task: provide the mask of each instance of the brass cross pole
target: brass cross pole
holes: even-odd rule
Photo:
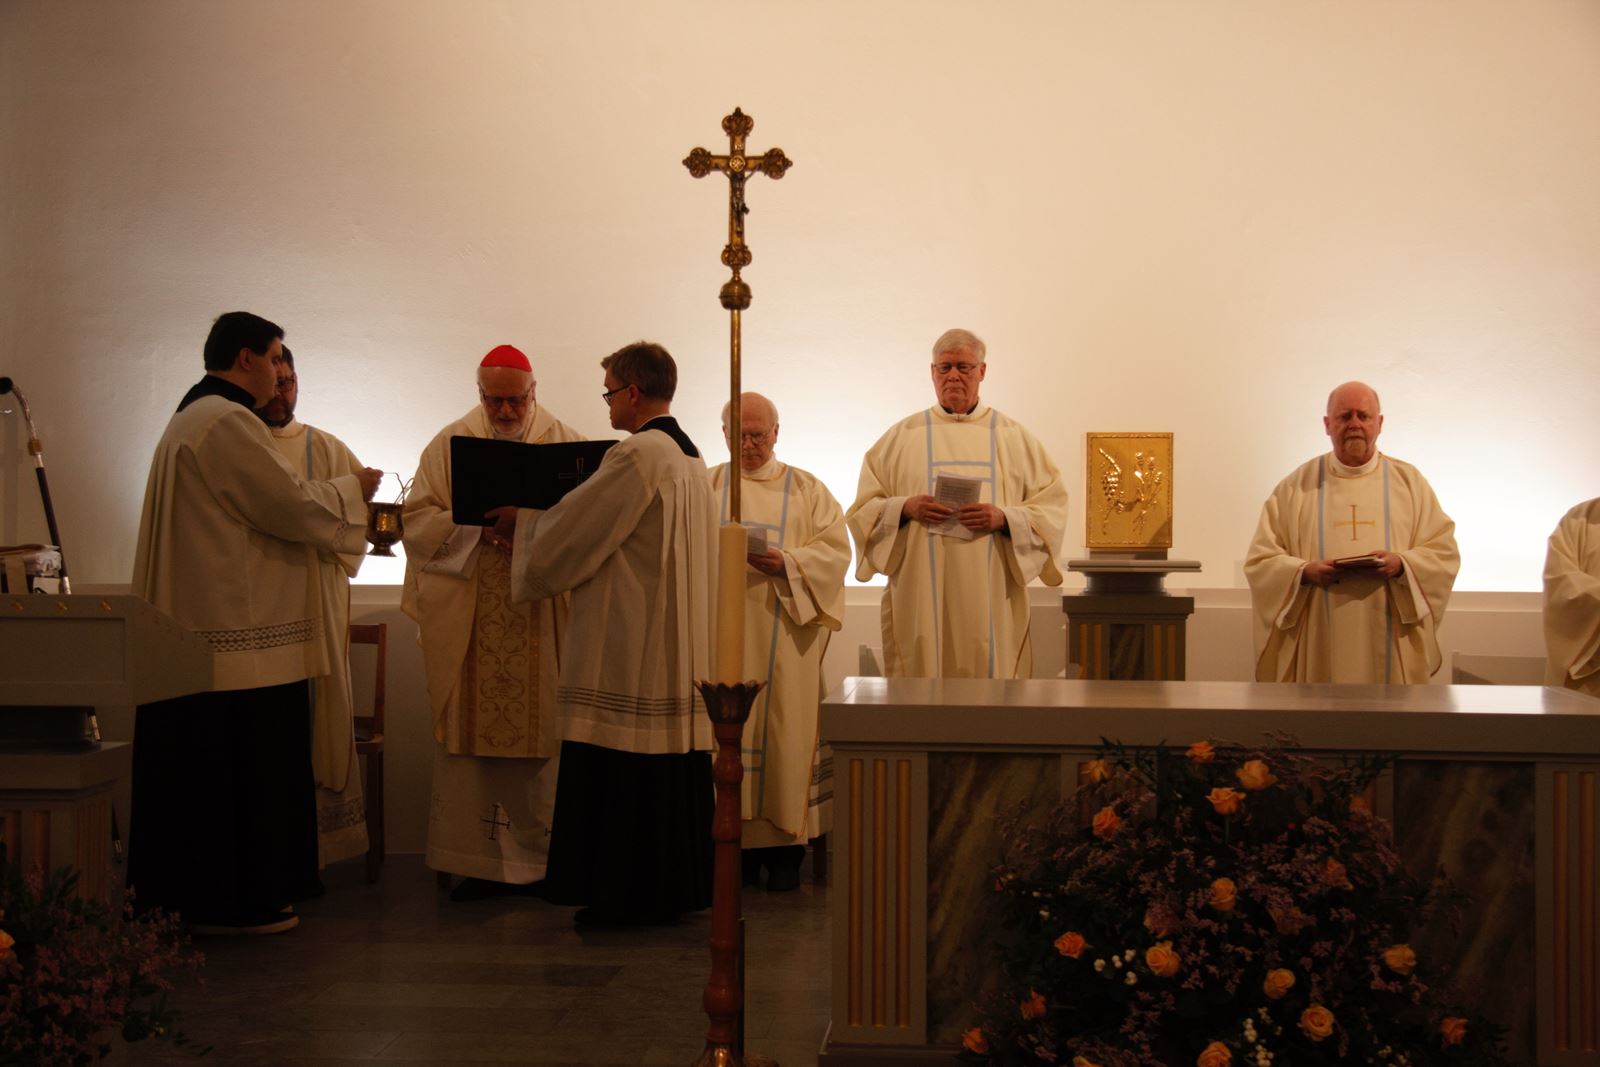
[[[733,271],[730,280],[723,285],[719,294],[721,304],[731,312],[730,354],[731,394],[729,424],[734,435],[731,440],[737,443],[741,425],[741,311],[751,305],[751,289],[740,277],[740,270],[751,263],[753,256],[744,239],[744,217],[749,213],[744,194],[746,181],[752,173],[762,173],[775,180],[782,178],[792,162],[779,147],[757,155],[746,154],[745,140],[753,128],[753,119],[737,108],[722,120],[722,128],[731,141],[728,155],[715,155],[703,147],[695,147],[683,161],[691,176],[698,179],[714,172],[726,173],[730,184],[728,240],[721,254],[721,262]],[[741,522],[739,453],[731,443],[728,469],[730,522]]]

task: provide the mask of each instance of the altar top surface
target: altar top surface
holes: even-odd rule
[[[1205,737],[1257,744],[1269,733],[1286,733],[1308,748],[1423,753],[1567,757],[1600,757],[1600,700],[1553,687],[1464,685],[1438,686],[1287,684],[1272,683],[942,679],[849,677],[822,702],[821,737],[834,744],[912,748],[1021,750],[1092,747],[1104,737],[1125,743],[1185,745]]]

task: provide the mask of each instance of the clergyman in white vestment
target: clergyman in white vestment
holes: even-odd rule
[[[587,905],[574,916],[579,923],[610,924],[670,922],[680,913],[705,908],[711,899],[713,789],[711,779],[711,727],[693,682],[709,677],[710,595],[715,572],[716,507],[704,462],[669,411],[678,378],[673,357],[659,345],[640,341],[604,358],[604,394],[613,427],[631,435],[608,450],[596,473],[545,512],[498,509],[496,534],[513,539],[513,588],[519,599],[541,600],[572,590],[571,628],[563,650],[558,697],[562,714],[563,744],[546,897],[552,903]]]
[[[438,433],[423,452],[403,513],[406,576],[401,608],[418,623],[436,747],[425,862],[434,869],[464,876],[452,899],[469,900],[540,881],[545,877],[560,743],[555,691],[567,610],[565,598],[554,596],[513,604],[508,554],[489,545],[490,528],[455,524],[452,515],[450,441],[455,435],[548,444],[583,439],[538,403],[531,363],[519,349],[503,344],[488,352],[477,369],[480,404]]]
[[[739,434],[729,432],[729,407],[723,409],[724,432],[741,462],[741,524],[760,532],[766,549],[748,556],[743,677],[764,682],[744,731],[742,855],[746,885],[759,884],[761,868],[766,867],[768,890],[796,890],[806,842],[829,832],[832,808],[831,754],[819,739],[819,703],[825,687],[822,666],[830,635],[842,626],[845,576],[852,556],[841,506],[819,479],[774,457],[780,427],[776,408],[766,397],[754,392],[742,394]],[[719,497],[722,523],[730,521],[728,463],[712,469],[712,484]]]
[[[1055,587],[1063,581],[1058,559],[1066,522],[1067,493],[1055,464],[1033,435],[1018,423],[980,401],[978,388],[986,375],[986,345],[967,330],[949,330],[933,346],[932,380],[938,403],[895,424],[871,448],[863,461],[857,497],[845,516],[857,548],[859,581],[886,574],[889,586],[882,602],[883,664],[888,676],[1022,678],[1032,675],[1027,586],[1036,579]],[[941,475],[977,480],[977,499],[956,508],[935,498]]]
[[[1460,564],[1452,520],[1445,514],[1428,482],[1413,466],[1377,451],[1383,418],[1376,392],[1361,382],[1349,382],[1330,393],[1324,424],[1333,450],[1304,463],[1279,483],[1265,503],[1243,568],[1251,591],[1257,681],[1422,684],[1437,671],[1441,661],[1437,633]]]
[[[1543,624],[1547,649],[1546,684],[1564,687],[1600,697],[1600,497],[1572,507],[1563,517],[1549,538],[1544,573],[1544,603]]]
[[[337,554],[362,551],[366,506],[382,472],[366,470],[325,481],[302,481],[282,458],[254,409],[272,399],[283,330],[246,311],[219,316],[205,344],[206,375],[184,398],[156,447],[147,486],[132,581],[133,591],[211,644],[214,652],[213,691],[142,705],[135,712],[129,878],[139,904],[180,912],[196,932],[261,934],[290,929],[298,920],[285,906],[319,891],[308,679],[328,672],[321,614],[306,546]]]
[[[368,846],[362,785],[355,744],[353,700],[349,661],[350,580],[357,573],[364,557],[363,553],[336,554],[307,546],[308,566],[322,610],[322,637],[329,670],[311,680],[313,730],[312,759],[315,784],[320,867],[364,854]],[[297,420],[298,376],[291,350],[284,345],[274,398],[256,412],[267,425],[280,453],[299,477],[308,481],[320,481],[358,472],[365,467],[339,438]]]

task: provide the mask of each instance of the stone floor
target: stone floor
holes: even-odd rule
[[[302,924],[290,934],[258,939],[207,939],[197,943],[207,958],[202,986],[186,985],[176,997],[184,1031],[215,1048],[200,1060],[157,1042],[140,1042],[114,1058],[123,1064],[343,1066],[371,1061],[420,1063],[445,1067],[508,1063],[592,1065],[691,1064],[702,1050],[707,1023],[699,1002],[709,971],[709,912],[674,927],[595,932],[574,928],[571,909],[517,897],[452,905],[417,856],[391,857],[377,886],[363,884],[359,862],[328,871],[326,897],[301,905]],[[747,889],[747,1048],[791,1067],[814,1064],[827,1025],[829,930],[825,887],[813,885],[808,877],[798,892],[775,894]]]

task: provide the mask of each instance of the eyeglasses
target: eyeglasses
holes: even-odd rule
[[[743,432],[738,435],[741,443],[758,444],[768,439],[773,431],[769,430],[758,432]]]
[[[526,406],[532,394],[532,389],[523,394],[511,396],[497,396],[486,394],[480,390],[480,399],[487,406],[491,408],[507,407],[513,409],[520,409]]]
[[[953,370],[964,376],[970,375],[980,364],[965,362],[955,363],[941,362],[930,365],[938,375],[947,375]]]
[[[631,387],[630,385],[623,385],[613,389],[606,391],[601,394],[603,400],[608,403],[613,396],[625,391]]]

